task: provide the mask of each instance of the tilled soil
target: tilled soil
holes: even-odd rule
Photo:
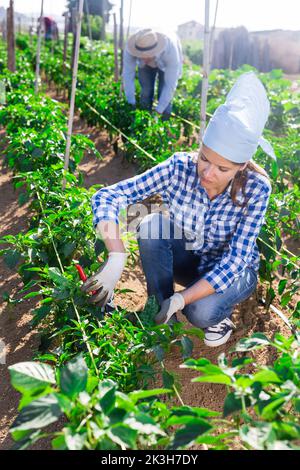
[[[0,392],[0,436],[1,448],[7,448],[11,442],[8,437],[8,429],[17,413],[17,407],[19,399],[19,394],[11,387],[8,369],[8,366],[22,361],[31,360],[38,346],[39,342],[36,331],[30,328],[30,323],[31,317],[30,312],[35,306],[34,298],[15,305],[10,305],[3,301],[3,296],[6,292],[14,298],[21,298],[19,292],[22,288],[22,282],[15,269],[11,270],[4,264],[3,257],[0,257],[0,340],[4,346],[4,356],[0,362],[0,374],[1,379]],[[14,191],[12,183],[12,173],[5,168],[1,158],[0,169],[0,238],[6,235],[16,235],[20,232],[26,232],[30,215],[28,204],[20,207],[18,203],[18,195],[20,191]],[[0,141],[2,144],[5,137],[4,132],[0,130]],[[5,360],[5,364],[1,363]]]
[[[8,366],[21,361],[32,359],[40,341],[38,333],[30,328],[30,310],[36,305],[32,299],[11,307],[2,302],[0,309],[0,322],[1,338],[5,342],[6,364],[1,366],[0,437],[0,449],[8,449],[11,445],[9,434],[9,427],[17,414],[18,395],[10,385]],[[273,314],[267,313],[263,307],[258,305],[255,294],[235,308],[233,319],[236,329],[230,340],[224,347],[208,348],[198,339],[194,340],[193,358],[205,357],[215,363],[222,352],[228,353],[237,340],[256,331],[260,331],[271,337],[277,330],[288,335],[288,330],[281,320]],[[89,156],[84,159],[79,168],[83,173],[86,188],[96,184],[108,185],[132,176],[138,172],[138,168],[120,156],[115,156],[108,142],[108,134],[96,128],[89,128],[77,117],[75,123],[75,132],[88,135],[95,143],[103,158],[99,160]],[[197,373],[189,369],[179,368],[183,361],[179,348],[175,346],[165,360],[166,369],[177,374],[180,385],[180,396],[185,404],[209,408],[221,412],[226,392],[225,386],[214,384],[191,383],[191,379],[197,376]],[[28,205],[18,207],[18,191],[14,191],[12,184],[12,173],[2,165],[0,179],[0,235],[16,234],[27,229],[30,213]],[[117,287],[123,289],[129,289],[134,292],[116,295],[116,304],[131,311],[137,311],[143,308],[147,298],[145,280],[139,260],[136,266],[126,268]],[[14,296],[22,288],[20,279],[15,270],[8,270],[0,257],[1,276],[0,281],[0,297],[6,291]],[[267,364],[274,360],[274,352],[267,349],[253,354],[254,363]],[[35,449],[50,449],[50,442],[40,442],[35,445]],[[158,374],[156,387],[162,383]],[[258,294],[262,293],[261,285]],[[176,285],[176,290],[182,288]],[[187,321],[182,316],[181,321]]]

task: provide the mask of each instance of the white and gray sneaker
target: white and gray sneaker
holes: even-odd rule
[[[212,347],[216,347],[221,345],[227,342],[233,330],[234,326],[233,322],[228,318],[226,318],[217,324],[212,326],[205,329],[205,334],[204,343],[208,346]]]

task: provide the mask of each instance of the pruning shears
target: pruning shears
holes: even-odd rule
[[[78,272],[80,278],[84,283],[87,279],[87,277],[83,269],[79,264],[75,264],[75,266]],[[101,312],[105,314],[106,313],[111,313],[115,308],[111,306],[105,305],[107,306],[101,307]],[[95,290],[91,292],[90,295],[94,295],[99,291]]]

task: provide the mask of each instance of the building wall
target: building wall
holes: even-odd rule
[[[238,28],[233,28],[222,31],[214,42],[214,48],[212,64],[212,68],[228,68],[235,69],[244,64],[249,64],[255,66],[259,71],[266,72],[278,67],[288,74],[300,73],[300,31],[287,31],[281,30],[269,31],[265,31],[249,33],[245,27]]]
[[[259,42],[264,42],[268,43],[269,53],[270,68],[281,68],[287,73],[291,74],[300,72],[300,31],[273,31],[268,33],[264,32],[253,33],[253,36],[258,38]]]
[[[204,26],[200,24],[195,21],[192,21],[188,22],[178,26],[177,33],[179,37],[182,41],[191,40],[203,40],[204,34]]]

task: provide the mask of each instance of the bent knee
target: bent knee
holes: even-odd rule
[[[202,328],[207,328],[218,323],[227,316],[228,316],[229,312],[216,303],[214,304],[210,303],[206,303],[202,301],[197,301],[186,306],[183,311],[184,314],[190,323],[197,327]]]

